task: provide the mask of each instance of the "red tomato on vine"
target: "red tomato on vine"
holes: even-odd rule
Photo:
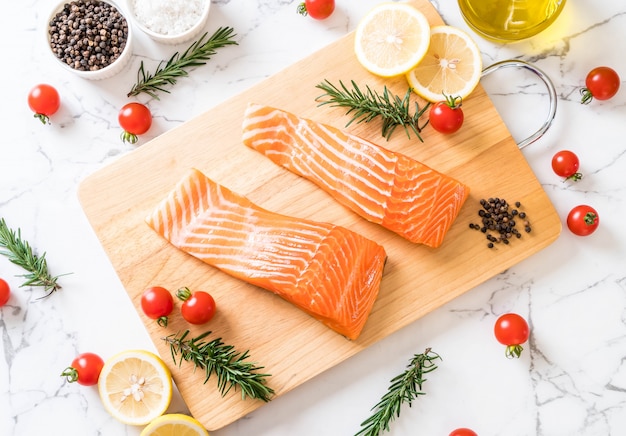
[[[581,89],[582,98],[581,103],[586,104],[590,103],[594,98],[598,100],[607,100],[613,97],[618,92],[620,85],[620,78],[617,72],[610,67],[600,66],[591,70],[586,77],[585,83],[586,87]]]
[[[430,109],[429,116],[429,124],[437,131],[444,134],[450,134],[459,130],[464,122],[464,114],[461,107],[462,103],[461,97],[445,96],[446,100],[435,103]]]
[[[522,345],[528,340],[530,332],[529,327],[525,319],[519,315],[514,313],[508,313],[500,316],[497,320],[494,327],[494,333],[497,341],[506,346],[505,355],[509,358],[519,358],[523,349]]]
[[[567,217],[567,225],[569,230],[574,234],[578,236],[587,236],[595,232],[599,225],[599,216],[597,211],[593,207],[586,205],[578,205],[570,211]]]
[[[4,280],[0,278],[0,307],[4,306],[8,301],[10,299],[10,295],[11,293],[9,284]]]
[[[304,16],[310,16],[317,20],[322,20],[327,18],[334,12],[335,6],[335,0],[306,0],[298,4],[297,11],[300,14]]]
[[[174,305],[174,301],[170,292],[166,289],[159,286],[147,288],[142,294],[141,299],[141,306],[143,311],[149,318],[157,320],[157,324],[163,327],[166,327],[168,323],[168,316],[172,312]]]
[[[196,291],[192,293],[189,288],[183,287],[177,291],[177,296],[183,303],[181,307],[181,313],[184,319],[191,324],[199,325],[210,321],[213,317],[216,311],[216,305],[215,301],[211,295],[203,291]]]
[[[131,102],[122,107],[118,115],[118,121],[123,130],[120,136],[123,142],[127,141],[134,145],[138,140],[138,136],[148,131],[152,123],[152,114],[148,107],[138,102]]]
[[[563,177],[567,180],[570,179],[574,181],[578,181],[582,178],[582,174],[578,172],[580,164],[579,159],[576,154],[568,150],[561,150],[554,155],[551,162],[553,170],[559,176]]]
[[[477,433],[472,430],[468,428],[459,428],[454,430],[448,435],[451,436],[478,436]]]
[[[97,384],[102,369],[104,365],[103,359],[98,354],[87,352],[78,355],[72,362],[71,366],[65,369],[61,375],[62,377],[66,377],[67,381],[71,383],[76,382],[85,386],[92,386]]]
[[[61,103],[59,93],[53,86],[46,84],[38,84],[31,89],[28,95],[28,103],[31,110],[35,113],[34,117],[40,120],[44,124],[49,123],[49,117],[58,111]]]

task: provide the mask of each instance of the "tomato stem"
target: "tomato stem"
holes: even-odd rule
[[[161,316],[156,321],[159,326],[163,327],[167,327],[168,323],[168,317],[166,316]]]
[[[577,172],[565,178],[564,181],[571,180],[576,182],[582,179],[583,177],[582,173]]]
[[[593,100],[593,96],[591,92],[588,88],[581,88],[580,92],[582,96],[581,100],[581,104],[588,104]]]
[[[34,118],[36,118],[40,120],[42,124],[50,124],[49,119],[50,118],[46,115],[41,113],[35,113],[34,116]]]
[[[520,357],[523,350],[523,347],[520,345],[508,345],[506,348],[505,353],[506,357],[510,359],[514,358],[518,358]]]
[[[306,16],[308,15],[308,13],[305,2],[302,2],[298,4],[297,9],[297,13],[301,15]]]
[[[461,107],[462,105],[462,98],[461,96],[457,96],[447,95],[443,93],[447,106],[448,106],[452,109],[457,109]]]
[[[62,377],[66,377],[66,379],[69,383],[73,383],[77,381],[78,379],[78,372],[75,368],[70,366],[65,369],[61,374]]]
[[[185,301],[189,299],[190,298],[192,294],[191,290],[187,287],[183,287],[179,289],[178,289],[176,293],[177,298],[181,300],[181,301]]]
[[[597,217],[597,216],[595,213],[591,212],[587,212],[584,217],[584,221],[586,225],[590,226],[595,224]]]
[[[136,144],[138,140],[138,136],[129,132],[125,131],[123,131],[120,136],[120,137],[123,143],[128,142],[132,144]]]

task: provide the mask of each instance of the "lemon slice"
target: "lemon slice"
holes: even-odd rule
[[[426,17],[421,11],[407,4],[399,3],[383,3],[371,9],[359,23],[355,32],[355,54],[362,66],[372,73],[382,77],[391,77],[405,74],[419,63],[426,53],[430,42],[430,26]]]
[[[155,419],[141,431],[140,436],[209,436],[208,432],[199,421],[187,415],[181,414],[165,414]]]
[[[445,100],[443,94],[465,98],[474,90],[480,80],[482,68],[482,61],[480,52],[476,43],[467,33],[455,27],[443,25],[431,27],[431,39],[428,51],[419,64],[406,75],[408,82],[416,94],[431,102]]]
[[[108,359],[103,366],[98,383],[100,398],[106,410],[115,418],[128,425],[145,425],[165,413],[171,401],[172,395],[172,380],[170,371],[160,357],[150,352],[142,350],[128,350],[120,353]]]

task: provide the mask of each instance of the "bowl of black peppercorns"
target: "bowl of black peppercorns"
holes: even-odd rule
[[[122,71],[128,64],[132,56],[132,36],[131,25],[118,5],[108,0],[66,0],[55,7],[49,17],[47,29],[47,40],[50,50],[54,57],[62,67],[86,79],[97,80],[109,78]]]

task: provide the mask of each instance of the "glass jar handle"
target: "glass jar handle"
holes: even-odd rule
[[[548,89],[549,101],[549,110],[548,115],[542,126],[534,133],[525,139],[518,143],[518,147],[521,149],[531,144],[543,136],[552,124],[556,113],[557,101],[557,97],[555,88],[549,77],[540,69],[527,62],[519,60],[504,60],[491,65],[482,70],[481,77],[484,77],[500,69],[508,67],[515,67],[527,69],[537,75],[544,83]]]

